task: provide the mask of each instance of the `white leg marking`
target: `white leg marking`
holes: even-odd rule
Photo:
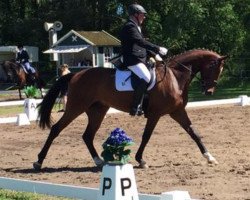
[[[203,156],[207,159],[208,163],[217,164],[219,164],[215,158],[208,152],[204,153]]]

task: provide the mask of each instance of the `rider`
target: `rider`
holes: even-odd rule
[[[131,4],[128,8],[129,19],[124,25],[121,31],[120,35],[124,65],[130,70],[138,76],[140,80],[134,91],[134,95],[132,103],[132,107],[130,111],[130,115],[134,116],[143,114],[142,106],[142,102],[144,94],[146,90],[151,77],[149,70],[146,65],[147,51],[152,51],[157,54],[166,55],[168,50],[166,48],[158,46],[149,42],[145,40],[141,32],[141,26],[144,20],[147,13],[145,9],[141,5],[137,4]]]
[[[26,50],[24,49],[22,44],[18,44],[17,49],[18,47],[19,52],[18,50],[16,61],[24,66],[28,74],[32,77],[34,77],[34,75],[36,72],[34,68],[30,65],[29,60],[29,56]]]

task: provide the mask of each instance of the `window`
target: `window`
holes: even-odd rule
[[[112,55],[111,47],[104,47],[104,52],[105,62],[109,62],[110,59]]]

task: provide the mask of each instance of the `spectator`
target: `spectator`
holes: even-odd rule
[[[57,112],[64,112],[66,108],[67,99],[67,95],[68,85],[67,85],[61,89],[61,93],[60,96],[62,100],[63,104],[63,109],[62,109]],[[69,69],[68,70],[68,66],[67,64],[63,64],[63,66],[62,64],[60,68],[61,74],[61,76],[63,76],[67,74],[71,73]]]

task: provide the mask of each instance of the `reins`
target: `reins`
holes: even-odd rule
[[[202,82],[201,78],[200,78],[195,74],[194,74],[192,70],[192,65],[190,68],[187,66],[173,59],[173,61],[179,65],[180,65],[186,69],[190,72],[191,76],[193,75],[198,81]]]
[[[171,60],[171,58],[166,62],[167,61],[163,61],[165,70],[164,75],[164,76],[166,75],[166,71],[167,63],[170,63],[168,62],[172,61],[181,66],[187,70],[189,71],[191,76],[193,75],[196,79],[202,83],[201,77],[200,79],[196,74],[194,74],[192,70],[192,66],[190,67],[187,66],[182,63],[181,63],[177,61],[173,58]],[[170,67],[168,68],[172,68],[174,69],[175,67],[168,66]]]

